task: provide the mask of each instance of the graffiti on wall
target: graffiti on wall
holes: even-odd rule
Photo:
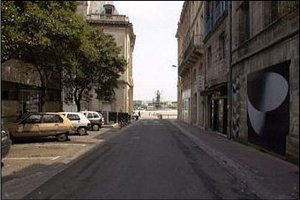
[[[232,121],[232,133],[233,138],[238,138],[240,134],[240,113],[239,115],[240,107],[240,102],[238,98],[240,89],[240,77],[238,76],[237,75],[233,81],[232,85],[233,101],[233,106],[232,110],[233,114]]]
[[[280,154],[284,154],[285,150],[286,136],[289,131],[289,66],[290,62],[285,62],[274,66],[269,67],[254,73],[249,74],[247,78],[247,109],[248,119],[247,117],[248,125],[248,141]]]

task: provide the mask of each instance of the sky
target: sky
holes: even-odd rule
[[[184,1],[112,1],[115,7],[121,15],[125,15],[129,17],[129,21],[133,24],[133,28],[136,38],[133,56],[133,68],[134,90],[134,100],[152,100],[156,95],[158,89],[161,93],[161,101],[177,101],[177,68],[172,67],[172,65],[177,65],[177,40],[175,36],[177,29],[177,24],[179,20],[182,7]]]

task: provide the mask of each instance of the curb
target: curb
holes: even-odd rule
[[[102,128],[117,128],[119,126],[118,123],[113,123],[115,124],[102,125]]]

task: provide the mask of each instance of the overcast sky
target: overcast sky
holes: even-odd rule
[[[128,16],[130,21],[133,25],[134,32],[136,35],[136,40],[133,55],[133,68],[134,90],[134,100],[152,100],[155,96],[157,90],[161,91],[161,97],[163,101],[177,101],[177,68],[172,67],[172,65],[177,65],[177,40],[175,36],[177,29],[177,25],[182,7],[184,1],[113,1],[113,3],[120,14]]]

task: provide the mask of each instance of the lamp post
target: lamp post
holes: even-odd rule
[[[182,112],[181,108],[182,102],[181,103],[182,95],[181,91],[182,85],[182,79],[180,75],[178,74],[177,90],[177,118],[179,121],[181,114],[181,110]],[[171,67],[177,68],[179,66],[175,65],[171,65]]]

